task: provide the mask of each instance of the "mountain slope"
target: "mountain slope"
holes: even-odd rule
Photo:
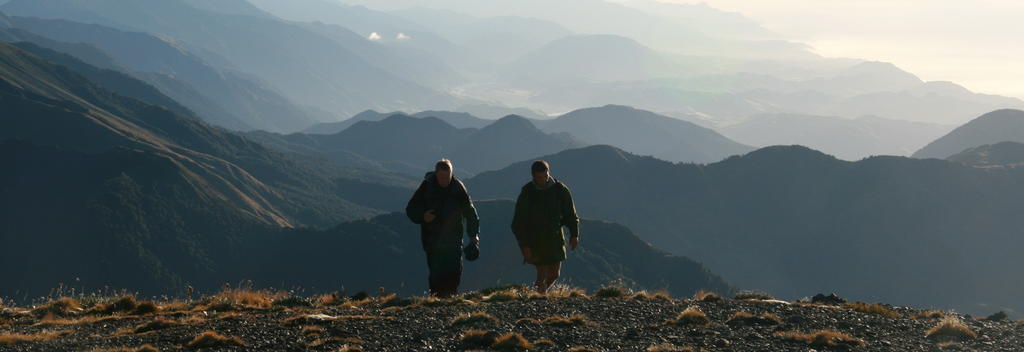
[[[535,122],[541,129],[550,133],[567,133],[588,144],[609,144],[642,155],[650,155],[669,161],[706,163],[717,161],[729,156],[749,152],[752,148],[735,142],[711,130],[688,122],[625,106],[609,105],[603,107],[582,109],[571,112],[555,119]]]
[[[215,67],[177,44],[145,33],[129,32],[107,27],[61,20],[50,20],[13,16],[9,18],[13,27],[50,40],[68,43],[85,43],[101,50],[112,58],[130,74],[156,87],[169,96],[187,106],[211,123],[233,129],[246,130],[254,128],[276,131],[291,131],[315,122],[319,117],[299,107],[273,90],[236,72]],[[20,39],[58,51],[64,49],[23,35]],[[96,65],[95,61],[80,57],[84,61]],[[75,52],[65,52],[77,56]]]
[[[948,157],[947,160],[977,167],[1015,167],[1024,164],[1024,144],[1016,142],[1001,142],[994,144],[981,146],[967,149],[957,154]]]
[[[116,0],[82,2],[63,0],[47,5],[28,0],[15,0],[3,6],[3,10],[16,15],[88,21],[95,18],[152,33],[171,37],[208,60],[218,59],[273,85],[290,99],[303,106],[312,106],[340,117],[370,108],[390,110],[413,106],[443,108],[454,103],[454,99],[395,76],[367,62],[347,48],[330,39],[307,30],[298,25],[271,18],[223,14],[237,11],[221,9],[217,13],[196,8],[182,1],[146,0],[132,2],[128,5]],[[61,10],[54,10],[52,6],[60,6]]]
[[[640,237],[663,249],[696,259],[742,288],[759,288],[786,297],[836,290],[856,299],[911,303],[976,312],[1002,307],[1019,311],[1022,306],[1011,298],[1024,293],[1024,284],[1002,279],[1019,275],[1021,261],[1012,248],[1020,248],[1024,222],[1013,213],[1024,205],[1022,169],[979,169],[945,161],[878,157],[850,163],[801,147],[771,147],[709,165],[673,164],[652,158],[636,156],[608,146],[594,146],[543,157],[551,163],[554,176],[571,186],[580,215],[621,222],[635,230]],[[516,197],[518,185],[526,181],[527,161],[498,171],[483,173],[466,182],[476,197]]]
[[[930,143],[912,155],[917,158],[938,158],[943,159],[970,148],[1007,141],[1016,142],[1024,142],[1024,111],[1012,109],[1005,109],[991,112],[983,115],[955,129],[948,134]]]
[[[762,147],[774,145],[803,145],[835,156],[845,160],[857,160],[875,155],[888,155],[907,156],[952,128],[942,125],[904,121],[873,117],[862,117],[854,119],[822,116],[785,114],[753,115],[748,121],[718,129],[721,133],[732,139],[745,144]]]
[[[547,134],[540,130],[528,119],[512,115],[490,123],[482,129],[468,128],[457,128],[432,115],[439,115],[457,122],[476,121],[459,114],[435,114],[427,112],[415,114],[422,117],[414,117],[399,113],[383,118],[383,114],[368,110],[344,122],[315,126],[316,131],[329,131],[354,122],[350,127],[332,135],[314,134],[301,134],[283,135],[252,133],[250,137],[281,150],[323,157],[349,165],[369,166],[416,175],[428,170],[440,158],[452,158],[459,175],[469,175],[506,166],[510,163],[585,145],[573,137],[563,133]]]
[[[250,233],[292,226],[327,226],[401,207],[416,181],[390,174],[349,169],[300,156],[285,156],[245,139],[174,112],[110,92],[64,66],[58,66],[6,43],[0,43],[0,109],[5,112],[0,120],[0,164],[9,165],[0,176],[4,227],[0,234],[4,247],[21,249],[5,257],[4,267],[45,266],[46,259],[82,263],[69,272],[49,263],[52,270],[5,272],[5,277],[19,278],[12,286],[33,293],[78,276],[95,288],[108,284],[137,286],[144,289],[163,290],[189,282],[215,286],[219,276],[229,274],[228,264],[241,258],[234,248]],[[46,254],[50,248],[66,255],[56,259]]]

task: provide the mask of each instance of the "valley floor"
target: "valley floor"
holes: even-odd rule
[[[257,291],[230,290],[205,299],[159,303],[135,301],[132,297],[99,299],[61,299],[33,307],[3,308],[0,317],[0,351],[168,351],[197,349],[212,350],[299,351],[444,351],[466,350],[613,351],[813,351],[838,350],[892,351],[1020,351],[1024,345],[1024,323],[999,318],[977,319],[940,312],[880,305],[792,303],[766,299],[722,299],[714,295],[685,299],[605,288],[591,296],[577,290],[564,289],[541,297],[518,287],[471,293],[448,300],[388,295],[358,299],[329,296],[302,298]]]

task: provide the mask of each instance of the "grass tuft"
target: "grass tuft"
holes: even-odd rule
[[[626,288],[619,286],[611,285],[613,286],[606,286],[601,288],[595,293],[595,297],[602,298],[620,298],[625,297],[630,293]]]
[[[938,324],[927,331],[925,336],[930,339],[949,340],[960,340],[960,341],[973,339],[977,338],[977,334],[962,322],[959,317],[953,315],[949,315],[940,320]]]
[[[569,317],[555,316],[551,316],[543,320],[543,324],[551,326],[560,327],[568,327],[585,326],[591,324],[585,315],[577,314]]]
[[[51,315],[62,317],[67,317],[82,312],[82,305],[78,300],[68,297],[63,297],[32,309],[32,314],[39,318]]]
[[[911,315],[911,318],[919,320],[920,319],[940,319],[946,316],[945,312],[934,310],[925,311]]]
[[[701,302],[720,302],[724,300],[722,297],[715,293],[701,290],[694,294],[694,300]]]
[[[186,347],[197,349],[226,347],[242,347],[246,345],[240,338],[225,336],[213,331],[207,331],[202,333],[186,344]]]
[[[500,321],[499,319],[485,312],[480,311],[472,313],[463,313],[453,318],[449,325],[453,327],[462,325],[466,325],[489,322],[496,323]]]
[[[692,326],[690,325],[706,325],[710,323],[710,319],[698,307],[690,306],[682,312],[674,319],[669,322],[676,325]]]
[[[473,329],[464,332],[461,336],[460,341],[467,346],[480,347],[488,347],[495,343],[495,342],[499,336],[496,332],[484,330]]]
[[[533,342],[534,346],[538,348],[543,348],[541,347],[550,348],[557,346],[555,342],[549,339],[539,339],[534,341]]]
[[[520,333],[508,333],[497,338],[491,346],[492,349],[503,351],[521,351],[533,349],[535,346]]]
[[[69,334],[73,331],[70,330],[65,330],[61,331],[43,331],[33,334],[28,334],[6,333],[0,334],[0,345],[14,345],[24,343],[36,342],[52,340]]]
[[[810,334],[790,331],[788,332],[776,332],[774,335],[786,341],[803,343],[813,348],[832,347],[844,347],[848,348],[861,347],[867,345],[864,341],[860,339],[852,337],[846,334],[831,330],[820,330]]]
[[[182,324],[176,321],[166,320],[162,318],[158,318],[150,322],[139,326],[134,329],[133,333],[137,334],[160,330],[175,327]]]

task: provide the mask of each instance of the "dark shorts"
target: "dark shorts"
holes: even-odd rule
[[[564,238],[562,234],[552,234],[550,235],[541,237],[530,246],[531,252],[531,257],[527,262],[534,265],[548,265],[557,264],[566,260],[567,254]]]

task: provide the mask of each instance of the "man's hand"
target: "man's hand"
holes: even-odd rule
[[[429,210],[425,212],[423,216],[424,222],[429,223],[436,219],[436,217],[434,214],[434,210]]]
[[[575,237],[570,237],[569,245],[571,249],[571,250],[575,251],[579,244],[579,237],[577,237],[573,236]]]
[[[530,260],[532,256],[531,249],[528,247],[521,247],[521,250],[523,255],[524,261],[528,261]]]

